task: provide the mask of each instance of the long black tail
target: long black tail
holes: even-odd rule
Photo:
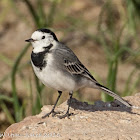
[[[118,95],[113,92],[107,88],[103,86],[98,83],[95,84],[99,87],[99,89],[111,96],[115,98],[114,99],[118,100],[120,102],[128,107],[132,108],[133,106],[123,99]]]

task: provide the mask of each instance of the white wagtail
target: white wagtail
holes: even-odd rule
[[[68,91],[70,96],[68,108],[68,109],[65,115],[60,116],[60,118],[69,117],[69,110],[71,103],[72,96],[74,91],[78,90],[79,88],[86,87],[95,88],[103,91],[116,99],[122,103],[126,106],[131,108],[133,106],[116,94],[108,89],[97,82],[88,70],[79,60],[72,50],[65,45],[59,42],[56,36],[51,30],[47,29],[37,29],[32,35],[30,39],[24,41],[28,42],[32,42],[33,50],[31,54],[31,63],[33,67],[35,73],[42,83],[47,86],[53,88],[57,90],[59,94],[55,103],[54,106],[50,112],[43,116],[43,119],[51,114],[57,114],[54,110],[59,99],[62,93],[62,91]]]

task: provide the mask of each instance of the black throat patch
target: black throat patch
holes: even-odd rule
[[[47,65],[47,61],[45,60],[44,59],[45,55],[48,53],[49,53],[50,50],[53,45],[51,44],[48,46],[44,47],[44,51],[38,53],[34,53],[33,50],[31,54],[31,59],[34,65],[40,69],[41,70]]]

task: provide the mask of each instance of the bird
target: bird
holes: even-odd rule
[[[52,88],[58,91],[59,94],[55,103],[51,111],[43,116],[41,117],[44,118],[49,117],[51,113],[54,117],[58,112],[55,112],[55,108],[61,96],[64,91],[69,93],[69,102],[67,110],[65,114],[63,115],[59,115],[60,120],[61,119],[66,117],[70,118],[69,117],[71,114],[69,110],[70,110],[71,102],[74,90],[75,91],[76,91],[81,88],[86,87],[98,89],[106,93],[126,106],[130,108],[133,107],[132,105],[118,95],[106,87],[100,84],[91,74],[88,70],[81,62],[72,50],[58,40],[54,32],[53,33],[50,29],[43,28],[39,29],[38,29],[32,33],[31,38],[27,39],[26,42],[30,42],[32,45],[33,49],[31,55],[31,63],[34,71],[36,75],[45,86]]]

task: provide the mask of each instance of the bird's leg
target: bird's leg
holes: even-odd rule
[[[55,112],[54,110],[58,102],[58,101],[62,94],[62,91],[58,91],[59,95],[57,98],[57,99],[51,111],[43,116],[42,117],[42,118],[49,117],[50,114],[53,114],[54,117],[55,115],[60,113],[59,112]]]
[[[67,117],[68,117],[68,119],[71,114],[70,115],[69,110],[71,105],[71,101],[73,94],[72,90],[70,93],[69,91],[69,97],[70,95],[69,102],[67,112],[63,115],[61,116],[57,116],[61,119]]]

